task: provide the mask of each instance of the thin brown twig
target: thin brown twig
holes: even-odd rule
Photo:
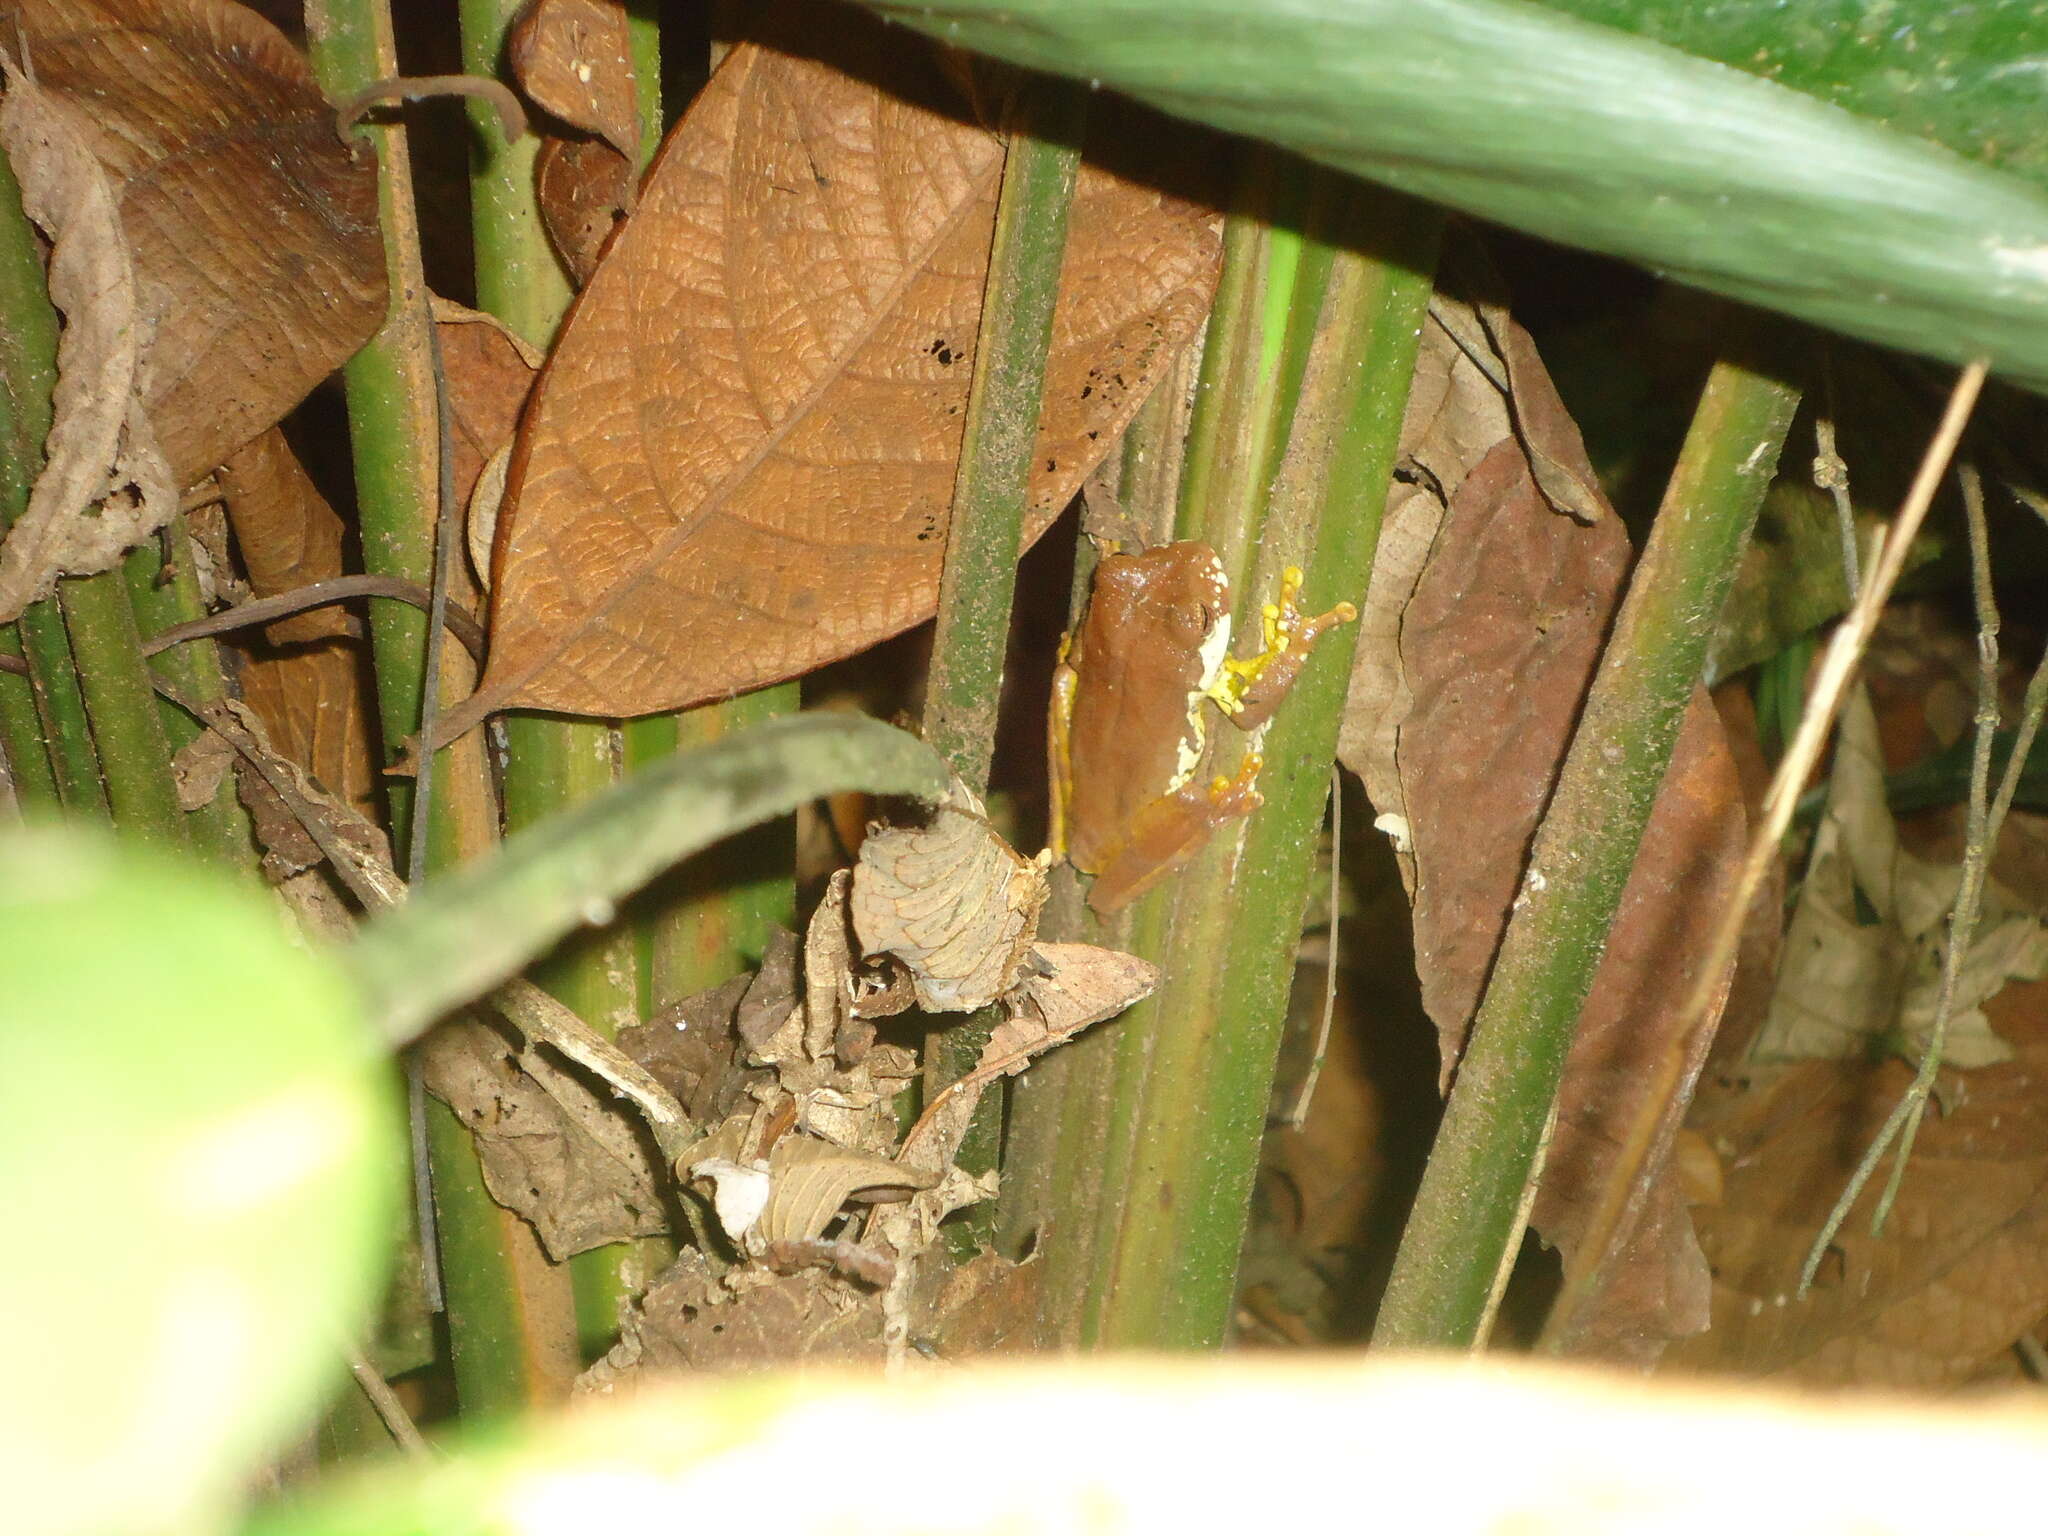
[[[366,597],[389,598],[431,612],[430,594],[415,583],[391,576],[359,574],[328,579],[266,598],[255,599],[198,619],[171,626],[149,638],[143,645],[143,655],[153,656],[175,645],[262,624],[319,606]],[[484,630],[472,614],[451,600],[444,616],[445,628],[480,662],[485,648]],[[27,665],[18,658],[0,655],[0,672],[27,675]]]
[[[497,112],[504,138],[509,142],[521,139],[529,128],[526,112],[518,97],[504,82],[492,77],[463,74],[446,74],[411,77],[394,77],[369,83],[336,109],[336,129],[345,144],[352,130],[366,113],[377,106],[444,96],[457,96],[483,100]]]
[[[1804,1296],[1835,1236],[1886,1153],[1896,1143],[1892,1170],[1872,1213],[1870,1234],[1879,1235],[1893,1206],[1942,1061],[1962,965],[1974,937],[1993,848],[2026,758],[2017,750],[2008,760],[1994,801],[1989,782],[1992,741],[1999,724],[1998,679],[2000,621],[1992,585],[1988,533],[1979,478],[1972,465],[1959,466],[1969,539],[1973,596],[1978,628],[1977,700],[1962,871],[1953,907],[1934,1013],[1916,1074],[1858,1163],[1812,1243],[1802,1266],[1798,1290]],[[2036,701],[2040,671],[2027,690],[2030,705]]]
[[[1776,857],[1792,817],[1884,604],[1897,581],[1982,388],[1988,367],[1980,360],[1962,369],[1910,489],[1866,573],[1856,599],[1824,651],[1804,713],[1772,780],[1735,886],[1718,922],[1683,1011],[1684,1025],[1672,1038],[1686,1040],[1722,1001],[1747,914]],[[1571,1336],[1576,1318],[1605,1285],[1620,1232],[1639,1203],[1635,1195],[1663,1111],[1685,1068],[1685,1052],[1672,1050],[1659,1062],[1658,1077],[1634,1118],[1544,1332],[1545,1348]]]
[[[431,612],[431,594],[414,582],[385,575],[356,574],[332,578],[245,603],[162,630],[144,643],[144,654],[150,657],[178,643],[215,636],[339,602],[371,597],[391,599]],[[475,659],[482,660],[485,642],[482,626],[464,607],[450,600],[444,617],[447,630]]]

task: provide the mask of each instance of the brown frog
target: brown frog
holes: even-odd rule
[[[1196,783],[1207,741],[1206,700],[1246,731],[1267,721],[1295,681],[1315,641],[1329,628],[1357,617],[1352,604],[1340,603],[1324,614],[1305,619],[1294,606],[1303,575],[1293,567],[1284,574],[1279,600],[1263,609],[1264,650],[1248,659],[1230,657],[1230,587],[1216,552],[1202,541],[1179,541],[1134,554],[1110,553],[1099,564],[1082,624],[1065,642],[1055,676],[1049,751],[1053,806],[1051,850],[1096,877],[1089,903],[1105,915],[1119,910],[1199,850],[1216,826],[1259,809],[1259,754],[1248,753],[1235,775]]]

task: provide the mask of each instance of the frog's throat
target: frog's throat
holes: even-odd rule
[[[1198,684],[1188,699],[1187,724],[1178,744],[1175,772],[1166,786],[1166,794],[1175,793],[1191,781],[1202,760],[1206,745],[1206,718],[1202,710],[1204,700],[1215,696],[1226,668],[1232,631],[1232,617],[1225,611],[1198,649],[1202,670]]]

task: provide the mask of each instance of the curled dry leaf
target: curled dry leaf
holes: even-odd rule
[[[971,1011],[987,1006],[1016,987],[1049,889],[1045,864],[1020,857],[990,826],[980,801],[956,777],[946,801],[933,808],[922,826],[886,826],[864,838],[852,882],[851,917],[863,954],[893,956],[909,974],[919,1006],[932,1012]]]
[[[617,0],[535,0],[516,25],[507,46],[511,65],[526,94],[558,119],[593,138],[550,137],[542,144],[535,166],[536,201],[548,236],[579,286],[588,281],[618,221],[632,208],[640,132],[635,77],[630,53],[625,9]]]
[[[50,300],[64,315],[44,462],[25,509],[0,544],[0,621],[14,620],[29,603],[50,595],[60,574],[89,574],[110,568],[125,550],[159,528],[177,511],[178,499],[144,406],[146,349],[154,326],[142,307],[136,262],[119,218],[114,181],[92,151],[84,112],[26,74],[11,56],[4,57],[8,85],[0,106],[0,141],[20,183],[24,210],[52,239],[48,279]]]
[[[927,619],[934,613],[1002,157],[997,137],[960,119],[958,95],[909,39],[836,12],[803,46],[830,40],[846,70],[751,42],[735,48],[668,140],[627,223],[563,331],[515,456],[497,549],[491,662],[480,693],[446,719],[449,737],[508,705],[622,716],[676,708],[794,676]],[[1221,247],[1208,209],[1088,166],[1077,185],[1030,487],[1029,536],[1042,532],[1108,447],[1205,313]]]
[[[144,403],[177,485],[191,484],[284,414],[366,341],[383,319],[386,295],[372,156],[339,141],[333,114],[302,57],[256,12],[227,0],[14,0],[7,11],[41,88],[68,116],[114,186],[122,235],[138,270],[138,315],[152,340]]]
[[[569,126],[598,137],[629,162],[640,153],[636,87],[625,8],[619,0],[535,0],[521,15],[507,42],[508,59],[519,84],[529,98]]]
[[[541,147],[535,164],[536,202],[548,238],[578,287],[588,283],[618,225],[630,212],[634,187],[633,164],[603,140],[551,138]]]
[[[1396,490],[1370,592],[1341,751],[1384,815],[1396,816],[1411,842],[1399,859],[1413,899],[1416,954],[1425,1005],[1438,1028],[1446,1079],[1455,1066],[1518,890],[1531,837],[1549,799],[1628,571],[1630,552],[1618,518],[1600,511],[1587,524],[1559,513],[1532,469],[1532,456],[1570,467],[1573,485],[1596,485],[1577,435],[1526,340],[1505,316],[1495,320],[1517,365],[1475,363],[1436,319],[1433,311],[1405,427],[1410,485]],[[1540,1234],[1569,1253],[1601,1200],[1608,1172],[1653,1089],[1675,1081],[1676,1098],[1658,1104],[1640,1216],[1606,1295],[1586,1321],[1581,1348],[1640,1359],[1706,1324],[1708,1275],[1669,1168],[1669,1149],[1711,1034],[1711,1024],[1683,1037],[1681,1007],[1743,846],[1744,820],[1732,760],[1704,692],[1695,695],[1580,1023],[1560,1092],[1559,1117],[1531,1218]],[[1512,413],[1489,377],[1511,374],[1520,393]]]

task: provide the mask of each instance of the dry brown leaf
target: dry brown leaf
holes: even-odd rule
[[[51,594],[59,574],[89,574],[110,568],[125,550],[169,521],[179,502],[144,403],[149,376],[145,357],[156,318],[146,312],[133,252],[122,228],[113,179],[91,150],[86,113],[26,75],[11,55],[4,55],[8,86],[0,107],[0,142],[19,180],[24,211],[50,236],[49,296],[66,319],[59,341],[52,425],[28,504],[0,544],[0,621],[13,620],[30,603]]]
[[[919,1007],[934,1012],[978,1010],[1009,993],[1018,983],[1049,890],[1045,864],[1020,857],[989,825],[980,801],[956,778],[945,801],[932,808],[922,825],[883,827],[863,839],[852,882],[851,918],[863,955],[890,955],[908,971]]]
[[[1596,485],[1575,430],[1524,338],[1507,342],[1520,399],[1513,414],[1434,318],[1406,427],[1417,487],[1400,510],[1405,554],[1373,577],[1344,746],[1345,758],[1411,845],[1401,858],[1414,903],[1415,950],[1425,1006],[1438,1027],[1446,1082],[1455,1066],[1521,881],[1531,837],[1549,798],[1628,571],[1630,552],[1618,519],[1603,511],[1583,522],[1559,514],[1536,479],[1526,438],[1578,488]],[[1707,1274],[1668,1170],[1669,1149],[1712,1030],[1675,1037],[1691,975],[1742,849],[1744,821],[1732,760],[1704,691],[1695,695],[1578,1029],[1560,1094],[1558,1123],[1531,1218],[1539,1233],[1571,1256],[1648,1093],[1675,1081],[1677,1101],[1658,1106],[1639,1218],[1598,1309],[1581,1323],[1580,1349],[1641,1359],[1706,1324]]]
[[[467,1018],[442,1023],[420,1046],[427,1088],[450,1107],[475,1138],[486,1187],[494,1200],[528,1220],[551,1258],[558,1262],[593,1247],[667,1231],[668,1221],[660,1191],[663,1185],[645,1151],[633,1120],[613,1094],[593,1091],[582,1079],[538,1050],[516,1051],[496,1030]]]
[[[115,185],[121,229],[137,263],[139,315],[152,338],[144,404],[178,484],[190,484],[277,420],[369,337],[383,319],[386,295],[372,156],[345,146],[306,63],[275,28],[247,8],[224,0],[10,0],[6,47],[19,35],[43,91],[61,105]]]
[[[633,164],[604,140],[551,138],[542,145],[535,164],[536,202],[547,236],[578,287],[588,283],[618,225],[630,212],[634,189]]]
[[[640,153],[636,87],[625,8],[619,0],[536,0],[521,14],[507,42],[508,60],[522,89],[536,103],[572,127],[599,137],[630,163]]]
[[[907,38],[835,13],[829,35],[851,73],[753,43],[736,47],[667,142],[630,220],[564,330],[515,455],[495,559],[492,655],[481,692],[446,720],[449,736],[510,705],[625,716],[678,707],[791,677],[929,618],[934,610],[1001,162],[1000,141],[955,117],[951,87]],[[1030,492],[1031,537],[1065,504],[1202,318],[1219,258],[1217,223],[1206,208],[1087,167],[1076,192]]]
[[[2013,984],[1987,1005],[1996,1028],[2016,1046],[2016,1059],[1980,1070],[1942,1074],[1938,1106],[1925,1115],[1886,1232],[1870,1236],[1870,1213],[1885,1178],[1873,1180],[1841,1228],[1808,1296],[1795,1295],[1804,1254],[1859,1157],[1906,1086],[1912,1068],[1898,1061],[1855,1069],[1838,1062],[1811,1061],[1719,1073],[1703,1087],[1690,1122],[1719,1156],[1724,1185],[1719,1205],[1694,1211],[1714,1273],[1712,1330],[1673,1349],[1666,1364],[1807,1382],[1939,1389],[1964,1382],[2004,1352],[2048,1310],[2048,1102],[2039,1089],[2048,1067],[2048,983]]]
[[[314,484],[280,429],[271,427],[228,456],[219,468],[219,484],[242,563],[256,597],[267,597],[342,574],[345,525]],[[262,632],[274,645],[316,641],[356,632],[344,609],[328,605],[271,622]]]

